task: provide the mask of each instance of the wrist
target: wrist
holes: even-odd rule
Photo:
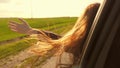
[[[29,35],[33,34],[33,29],[31,28],[25,33]]]
[[[27,33],[28,35],[35,34],[39,34],[40,33],[38,29],[35,29],[31,28]]]

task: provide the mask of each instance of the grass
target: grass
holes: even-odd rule
[[[29,19],[25,19],[30,25],[30,26],[34,28],[46,30],[50,30],[59,34],[64,30],[58,30],[72,24],[74,24],[74,22],[75,22],[77,18],[75,17],[63,17],[61,18],[39,18]],[[11,39],[22,36],[24,36],[24,34],[21,34],[11,31],[8,26],[8,21],[10,21],[10,20],[19,22],[21,22],[17,20],[19,19],[13,18],[0,18],[0,34],[1,38],[0,36],[0,41],[3,41]]]
[[[10,44],[2,45],[0,47],[0,59],[7,57],[7,56],[16,54],[23,50],[27,48],[34,43],[35,43],[36,40],[32,39],[24,39]]]
[[[29,19],[25,19],[30,25],[31,27],[39,29],[48,30],[49,30],[58,34],[63,34],[69,30],[73,25],[75,22],[77,18],[75,17],[64,17],[60,18],[39,18]],[[18,53],[23,50],[24,50],[32,45],[36,42],[38,42],[34,39],[25,39],[15,42],[4,45],[0,45],[0,59],[2,59],[8,56],[17,54]],[[11,20],[19,22],[16,18],[0,18],[0,42],[12,39],[17,37],[24,36],[25,36],[24,34],[20,34],[12,31],[8,28],[8,21]],[[36,60],[37,56],[33,57],[35,56],[31,57],[30,57],[23,62],[20,67],[24,68],[22,67],[24,67],[24,65],[30,64],[34,61]],[[48,58],[49,57],[43,57],[42,60],[38,61],[37,62],[32,65],[34,66],[38,66]]]
[[[25,19],[30,25],[30,26],[34,28],[41,29],[39,28],[46,30],[50,30],[56,33],[58,33],[58,34],[67,32],[73,25],[76,20],[76,17],[71,17],[73,18],[69,17],[63,17],[61,18],[39,18],[29,19]],[[29,46],[31,42],[28,42],[28,40],[20,40],[20,41],[12,43],[5,45],[1,45],[0,48],[0,59],[1,59],[7,56],[17,53],[22,50],[26,49],[28,46],[29,48]],[[0,34],[1,38],[0,36],[0,41],[3,41],[11,39],[22,36],[24,36],[24,34],[19,34],[11,31],[8,27],[8,21],[10,20],[19,22],[21,21],[19,21],[15,18],[0,18]]]

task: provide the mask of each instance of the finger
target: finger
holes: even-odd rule
[[[18,30],[14,27],[9,26],[11,27],[9,27],[10,29],[11,30],[16,32]]]
[[[17,32],[17,30],[13,29],[10,30]]]
[[[24,19],[20,18],[18,18],[23,24],[28,25],[26,21]]]
[[[12,29],[11,30],[15,32],[20,33],[18,30]]]
[[[10,30],[11,29],[17,30],[16,27],[13,26],[9,26]]]
[[[19,25],[17,22],[13,21],[9,21],[9,24],[15,25]]]
[[[15,32],[20,33],[20,32],[17,28],[13,27],[10,27],[10,31],[11,30]]]
[[[17,27],[19,25],[9,23],[8,26],[11,27]]]
[[[16,25],[11,24],[9,25],[8,26],[8,27],[13,28],[18,28],[18,26]]]
[[[18,26],[16,24],[10,23],[9,22],[8,26]]]

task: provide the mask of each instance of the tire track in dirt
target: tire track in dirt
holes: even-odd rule
[[[1,59],[0,62],[0,68],[14,68],[18,65],[22,63],[25,59],[35,55],[36,54],[34,54],[30,52],[29,51],[29,50],[32,46],[28,48],[23,51],[19,52],[18,54],[9,56],[6,58]]]

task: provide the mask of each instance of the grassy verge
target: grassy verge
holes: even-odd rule
[[[31,45],[34,45],[32,44],[36,42],[36,41],[32,39],[22,39],[24,40],[20,40],[20,41],[9,44],[5,45],[1,45],[0,48],[0,59],[7,57],[7,56],[16,54],[21,51],[27,48]]]

